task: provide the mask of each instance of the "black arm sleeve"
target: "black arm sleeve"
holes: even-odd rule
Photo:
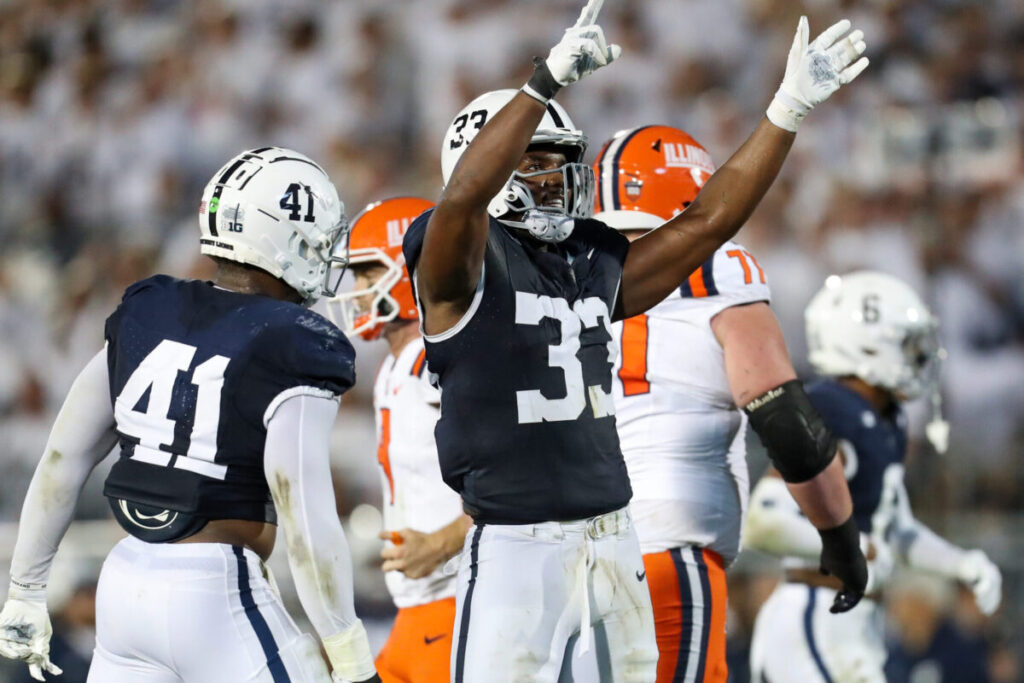
[[[809,400],[799,380],[791,380],[769,391],[747,404],[743,409],[749,417],[751,426],[758,435],[775,467],[787,483],[800,483],[815,477],[830,464],[836,452],[837,441]]]

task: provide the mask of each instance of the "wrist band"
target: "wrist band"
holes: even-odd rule
[[[533,61],[535,68],[533,76],[530,79],[521,89],[524,93],[545,104],[557,94],[561,86],[553,77],[547,65],[545,60],[539,57],[535,57]]]

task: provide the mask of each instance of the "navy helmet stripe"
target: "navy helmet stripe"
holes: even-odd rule
[[[565,127],[563,120],[558,113],[555,107],[549,102],[546,105],[547,112],[549,113],[555,123],[556,127],[561,128]]]
[[[710,631],[712,607],[712,595],[708,573],[708,569],[703,557],[702,550],[698,548],[692,548],[698,571],[703,599],[703,622],[697,671],[695,681],[704,681]]]
[[[813,659],[822,676],[825,683],[832,683],[832,679],[829,674],[820,655],[813,633],[813,618],[816,602],[817,593],[815,587],[808,586],[809,595],[807,607],[806,607],[803,620],[805,636]]]
[[[231,546],[236,557],[238,569],[238,583],[240,599],[246,615],[256,634],[267,661],[267,667],[271,674],[274,683],[290,683],[290,678],[280,655],[272,633],[265,619],[258,609],[252,594],[247,563],[241,546]]]
[[[463,683],[467,642],[473,592],[477,578],[478,567],[479,543],[485,524],[478,524],[471,542],[471,553],[470,576],[462,612],[459,630],[459,636],[454,679],[455,683]]]
[[[246,159],[244,157],[239,159],[229,167],[225,171],[218,180],[208,204],[207,208],[208,216],[208,226],[211,236],[218,237],[218,232],[216,226],[219,199],[223,191],[223,186],[230,178],[237,168],[244,163]]]
[[[619,194],[619,165],[622,154],[631,139],[640,132],[652,126],[643,126],[635,129],[626,136],[618,146],[616,150],[612,162],[611,175],[611,197],[614,210],[621,210],[621,202]],[[608,210],[603,201],[602,203],[604,210]]]
[[[693,599],[688,572],[684,561],[682,557],[680,548],[672,548],[670,554],[674,563],[677,575],[684,615],[680,637],[676,667],[672,680],[677,681],[684,680],[689,659],[688,655],[691,645],[692,638],[693,620],[685,615],[686,606],[693,604]]]

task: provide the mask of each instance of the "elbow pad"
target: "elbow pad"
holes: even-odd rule
[[[787,483],[801,483],[813,478],[830,464],[836,452],[837,441],[807,397],[799,380],[791,380],[769,391],[747,404],[744,408],[751,426],[758,435],[773,464]]]

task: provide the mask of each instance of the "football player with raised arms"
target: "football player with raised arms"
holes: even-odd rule
[[[617,428],[633,492],[630,507],[638,535],[653,606],[659,652],[658,681],[726,682],[725,629],[727,602],[725,569],[737,558],[749,487],[745,456],[746,419],[741,409],[766,391],[796,380],[781,330],[769,306],[771,296],[764,271],[750,252],[734,242],[725,242],[673,292],[646,313],[613,324],[614,344],[622,351],[612,372]],[[597,192],[594,217],[634,240],[688,209],[716,168],[706,149],[683,130],[652,124],[620,132],[604,144],[594,164]]]
[[[106,557],[97,588],[96,643],[88,679],[95,683],[162,683],[239,681],[330,681],[316,640],[300,632],[285,609],[264,563],[273,549],[278,522],[285,532],[290,567],[302,606],[320,636],[336,680],[378,680],[364,628],[354,612],[352,565],[331,487],[328,442],[341,394],[354,383],[354,352],[342,332],[308,308],[323,292],[334,293],[331,263],[344,262],[347,221],[334,185],[316,162],[291,150],[268,146],[239,154],[218,171],[205,188],[200,207],[200,251],[218,262],[214,283],[157,275],[131,285],[105,326],[106,345],[78,375],[58,416],[26,496],[13,558],[8,599],[0,613],[0,654],[27,662],[34,677],[61,672],[48,661],[50,623],[45,604],[49,570],[87,476],[116,444],[120,452],[103,488],[117,520],[129,534]]]
[[[809,43],[806,19],[800,21],[781,87],[756,131],[708,183],[688,210],[635,242],[587,217],[593,210],[593,173],[581,162],[586,139],[552,98],[559,90],[615,60],[620,48],[607,45],[596,19],[601,0],[591,1],[521,91],[490,92],[469,104],[454,120],[442,143],[442,170],[446,187],[436,208],[418,219],[406,234],[404,250],[420,308],[429,371],[437,376],[442,392],[441,416],[435,431],[442,473],[475,521],[460,562],[452,672],[454,681],[556,680],[577,637],[584,652],[594,647],[603,680],[654,681],[658,654],[642,559],[627,507],[631,493],[615,427],[611,369],[617,352],[610,333],[610,321],[638,315],[663,300],[743,224],[780,169],[801,118],[864,68],[862,34],[843,21]],[[844,580],[840,609],[857,600],[863,587],[863,559],[849,531],[850,500],[827,435],[805,416],[805,400],[797,386],[782,384],[748,404],[752,421],[763,421],[774,452],[785,454],[780,464],[824,532],[823,565]]]
[[[460,498],[441,478],[433,431],[439,415],[440,394],[429,380],[415,302],[401,247],[405,232],[414,219],[434,203],[414,197],[398,197],[371,204],[353,220],[350,238],[350,268],[355,280],[354,288],[329,300],[327,311],[347,334],[386,341],[390,350],[376,377],[374,395],[385,528],[380,537],[389,541],[382,553],[387,586],[399,610],[390,635],[375,664],[383,682],[440,683],[448,681],[455,610],[455,576],[442,572],[444,562],[460,551],[472,520],[462,512]]]
[[[902,403],[923,395],[931,400],[935,414],[925,431],[937,452],[945,451],[949,427],[940,417],[938,374],[940,355],[935,318],[914,291],[897,277],[872,271],[863,271],[830,277],[808,305],[805,314],[810,363],[824,379],[808,386],[809,399],[837,438],[854,504],[854,517],[869,558],[867,597],[851,611],[834,617],[823,613],[839,587],[834,577],[822,576],[811,561],[820,550],[820,541],[776,476],[765,476],[752,491],[745,545],[784,557],[785,578],[762,607],[755,624],[751,651],[752,679],[779,681],[885,683],[884,609],[877,599],[896,561],[909,568],[938,574],[965,583],[974,593],[978,609],[988,616],[998,608],[1001,598],[1001,572],[981,550],[963,550],[944,540],[914,518],[903,480],[907,435]]]

